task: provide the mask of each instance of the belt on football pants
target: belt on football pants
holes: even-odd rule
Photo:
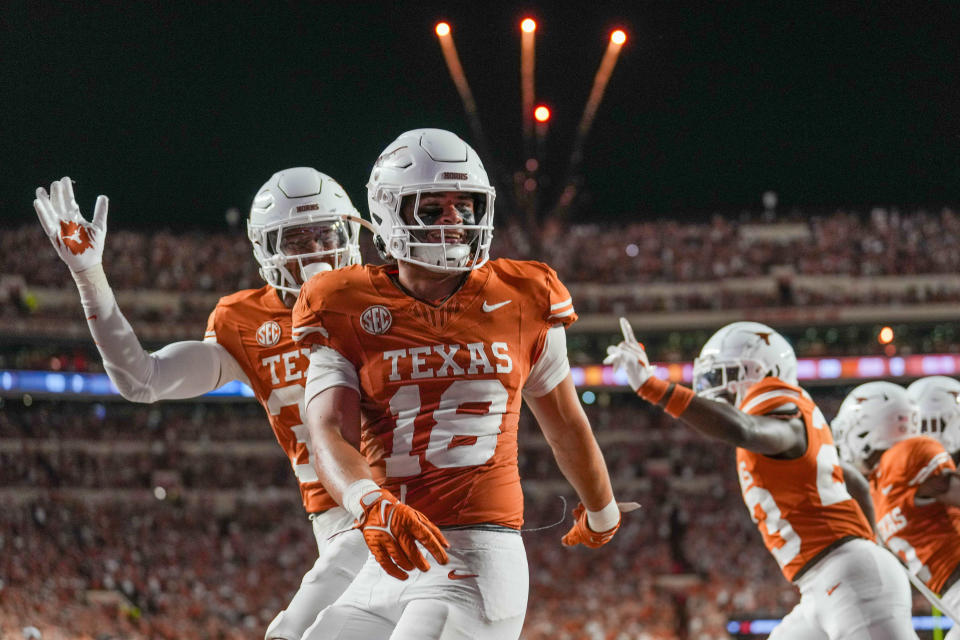
[[[793,576],[792,582],[796,582],[800,577],[815,566],[818,562],[835,549],[852,540],[861,539],[865,539],[857,536],[847,535],[836,540],[819,552]]]

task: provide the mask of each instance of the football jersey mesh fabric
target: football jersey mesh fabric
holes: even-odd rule
[[[914,437],[898,442],[885,452],[869,478],[872,498],[875,506],[879,532],[886,545],[898,554],[912,572],[917,575],[935,592],[939,593],[946,580],[960,564],[960,508],[946,505],[934,499],[918,499],[916,494],[920,485],[929,478],[956,468],[953,460],[940,443],[930,437]]]
[[[310,459],[307,443],[307,431],[304,422],[304,390],[309,362],[309,349],[293,341],[291,329],[291,314],[270,285],[258,289],[241,291],[221,299],[209,318],[204,340],[214,340],[231,354],[243,370],[257,399],[266,411],[276,439],[289,459],[298,481],[304,508],[313,513],[338,506],[319,481]]]
[[[517,529],[522,525],[523,504],[517,462],[517,434],[522,388],[544,348],[547,333],[553,325],[569,325],[577,319],[569,293],[552,269],[542,263],[499,259],[469,273],[462,287],[441,304],[431,305],[408,296],[390,279],[391,266],[357,266],[320,274],[305,284],[293,312],[293,330],[301,345],[322,345],[336,350],[356,368],[361,389],[362,429],[378,439],[386,454],[376,465],[382,465],[387,481],[382,485],[442,527],[489,523]]]
[[[766,546],[777,561],[785,577],[790,580],[817,555],[833,543],[845,537],[857,537],[875,540],[869,524],[861,509],[847,491],[831,432],[821,412],[805,392],[776,378],[768,377],[751,387],[741,404],[741,409],[752,415],[764,415],[791,404],[796,406],[806,431],[807,450],[797,459],[776,459],[741,448],[737,448],[737,468],[743,497],[752,518],[757,524]]]

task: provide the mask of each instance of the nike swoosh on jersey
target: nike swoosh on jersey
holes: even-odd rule
[[[891,484],[884,487],[883,486],[880,490],[883,495],[887,495],[892,490],[893,486],[893,484]]]
[[[478,574],[461,574],[457,573],[457,570],[451,570],[448,574],[448,578],[452,580],[457,580],[478,577]]]
[[[488,313],[500,308],[512,302],[512,300],[506,300],[506,301],[491,305],[486,301],[483,302],[482,309],[483,311]]]

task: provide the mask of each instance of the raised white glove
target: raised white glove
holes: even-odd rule
[[[620,324],[624,339],[619,344],[609,346],[607,350],[607,356],[602,363],[609,365],[613,365],[614,371],[624,370],[630,385],[635,392],[654,374],[654,369],[650,366],[648,357],[642,344],[637,341],[631,326],[626,318],[620,317]]]
[[[68,176],[60,180],[52,183],[49,195],[43,187],[36,189],[36,198],[33,204],[43,228],[60,257],[75,274],[101,264],[105,237],[108,206],[108,198],[104,195],[97,196],[92,223],[85,220],[75,199],[72,182]]]

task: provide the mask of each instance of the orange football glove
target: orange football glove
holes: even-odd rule
[[[444,548],[450,546],[438,528],[425,516],[415,509],[400,502],[388,490],[381,489],[364,494],[360,500],[365,513],[358,525],[373,556],[387,573],[400,580],[407,580],[407,572],[415,568],[424,571],[429,570],[430,565],[415,543],[420,542],[440,564],[447,564],[448,557]]]
[[[622,517],[614,527],[604,532],[595,532],[591,530],[588,524],[586,510],[582,503],[578,503],[578,505],[573,512],[575,523],[568,533],[561,539],[564,546],[575,546],[579,543],[591,548],[598,548],[610,541],[619,528],[622,521]]]

